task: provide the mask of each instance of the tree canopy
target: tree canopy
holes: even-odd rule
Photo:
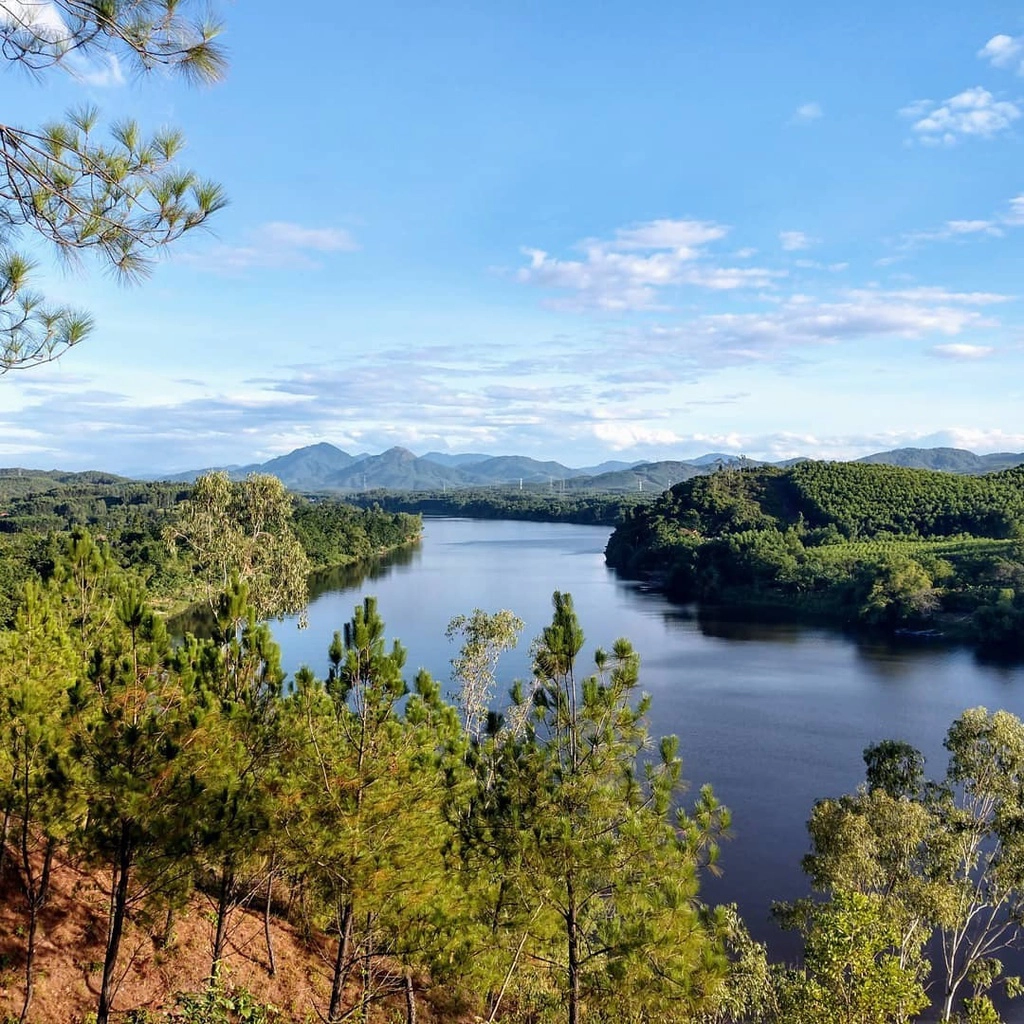
[[[53,360],[89,335],[94,323],[89,313],[48,299],[33,288],[34,243],[42,241],[62,262],[76,264],[87,252],[125,281],[146,276],[160,250],[200,224],[227,203],[220,186],[177,164],[185,140],[179,131],[164,129],[148,135],[134,121],[120,121],[102,129],[97,109],[84,105],[43,126],[21,126],[0,110],[0,374]],[[52,0],[45,4],[0,0],[0,50],[7,61],[37,75],[56,68],[77,74],[93,60],[104,58],[118,68],[121,61],[141,73],[160,66],[191,81],[212,82],[224,76],[226,57],[217,39],[221,26],[206,17],[195,0]]]

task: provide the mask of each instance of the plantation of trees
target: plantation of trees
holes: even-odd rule
[[[1024,643],[1024,476],[1019,469],[977,477],[869,464],[806,462],[787,470],[772,468],[727,470],[679,484],[652,503],[631,509],[608,542],[608,564],[629,575],[655,574],[677,599],[780,609],[840,622],[887,629],[933,629],[989,647],[1020,652]]]

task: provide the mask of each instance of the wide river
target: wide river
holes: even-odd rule
[[[299,632],[292,621],[274,625],[288,672],[306,663],[321,675],[326,672],[328,643],[365,595],[376,595],[389,638],[398,638],[408,651],[407,679],[421,666],[447,681],[455,648],[443,635],[450,618],[478,607],[490,611],[509,607],[527,623],[520,647],[502,661],[498,671],[503,690],[516,678],[529,678],[528,644],[550,620],[552,591],[570,591],[587,638],[586,654],[625,635],[641,654],[641,687],[652,695],[651,730],[654,735],[677,733],[691,790],[708,781],[733,814],[733,839],[723,848],[721,878],[704,878],[703,893],[709,902],[736,901],[754,936],[769,941],[775,956],[790,957],[797,947],[769,921],[771,901],[794,898],[807,892],[799,861],[808,848],[805,823],[814,800],[852,790],[863,777],[862,750],[868,743],[889,737],[905,739],[926,752],[928,772],[939,777],[946,767],[942,741],[950,722],[966,707],[1005,708],[1024,717],[1024,668],[980,664],[969,651],[922,641],[896,646],[854,639],[837,632],[791,625],[706,621],[617,576],[603,564],[608,528],[522,522],[427,519],[422,545],[361,579],[339,576],[316,593],[308,611],[308,628]]]

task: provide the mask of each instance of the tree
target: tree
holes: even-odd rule
[[[5,843],[8,823],[12,816],[18,824],[16,837],[27,916],[24,996],[20,1020],[27,1020],[33,996],[35,955],[39,916],[47,900],[51,868],[56,847],[79,825],[84,812],[84,793],[71,756],[68,730],[69,692],[77,667],[71,644],[54,613],[54,594],[29,582],[12,631],[0,634],[0,794],[4,809],[4,828],[0,843]]]
[[[279,651],[266,624],[257,622],[244,585],[237,583],[220,597],[213,639],[196,643],[190,636],[177,653],[176,662],[210,705],[211,727],[205,760],[200,812],[203,818],[200,856],[213,875],[217,896],[215,927],[210,976],[212,982],[218,980],[231,912],[242,902],[241,883],[250,881],[255,864],[264,857],[276,830],[274,778],[280,771],[279,758],[282,748],[279,725],[281,687],[284,680]]]
[[[492,733],[470,751],[476,785],[460,822],[464,861],[472,876],[485,865],[495,879],[491,914],[496,930],[516,937],[510,972],[521,958],[547,978],[565,1006],[568,1024],[581,1021],[588,998],[630,1010],[643,1020],[675,1020],[714,1009],[724,992],[728,967],[715,915],[698,901],[698,868],[717,861],[717,841],[728,826],[728,814],[705,786],[692,816],[672,806],[680,787],[681,762],[675,737],[663,738],[652,758],[645,720],[650,698],[636,696],[640,659],[626,640],[617,640],[610,655],[598,650],[594,675],[577,678],[577,658],[585,640],[569,595],[555,592],[553,620],[535,644],[533,706],[524,733],[496,729],[497,716],[491,715]]]
[[[950,727],[944,744],[951,757],[942,782],[922,782],[922,756],[905,742],[887,741],[867,748],[868,785],[855,794],[817,803],[809,824],[814,850],[804,863],[815,888],[828,894],[855,893],[883,900],[883,919],[901,966],[912,966],[925,942],[935,936],[939,952],[936,967],[941,987],[940,1020],[951,1021],[963,992],[968,1019],[984,1021],[991,1005],[988,993],[999,983],[1011,997],[1024,993],[1017,977],[1003,977],[1001,955],[1018,940],[1024,909],[1024,723],[1008,712],[974,708],[964,712]]]
[[[788,909],[784,916],[803,931],[805,938],[803,969],[781,977],[777,1021],[789,1024],[906,1024],[929,1004],[922,985],[924,970],[919,941],[915,959],[907,961],[898,953],[901,935],[883,896],[836,890],[827,902],[805,900]]]
[[[390,939],[398,937],[407,919],[406,908],[417,903],[440,867],[443,820],[440,809],[442,790],[440,767],[436,759],[438,730],[448,731],[452,724],[439,706],[439,690],[426,673],[419,673],[416,694],[408,698],[409,717],[400,714],[400,703],[409,691],[402,676],[406,651],[396,642],[387,647],[383,622],[373,598],[367,598],[330,646],[328,678],[322,683],[306,668],[296,676],[296,692],[288,703],[288,732],[296,745],[292,783],[296,790],[292,810],[285,822],[293,871],[304,877],[315,904],[315,917],[337,936],[326,1021],[332,1024],[342,1019],[345,986],[357,961],[362,961],[364,1002],[373,994],[368,975],[374,957],[390,949],[408,958],[413,951],[408,941],[381,941],[381,924],[392,926]]]
[[[191,863],[197,842],[202,772],[195,755],[204,720],[192,690],[172,668],[170,643],[164,623],[146,607],[142,594],[126,587],[118,600],[116,627],[94,653],[88,679],[71,693],[72,711],[78,713],[72,747],[86,777],[88,816],[78,838],[90,863],[105,869],[109,884],[109,917],[96,1024],[108,1024],[114,992],[114,980],[121,942],[130,907],[183,896],[191,879]]]
[[[493,693],[497,663],[502,654],[515,648],[524,625],[522,620],[506,609],[490,614],[478,608],[470,616],[460,615],[452,618],[446,630],[446,636],[450,641],[461,635],[463,641],[458,656],[452,660],[452,676],[457,688],[457,704],[463,716],[463,726],[472,739],[479,740]]]
[[[0,121],[0,374],[52,360],[87,336],[94,325],[88,313],[49,303],[30,286],[35,262],[17,247],[41,238],[66,262],[75,263],[83,253],[92,253],[123,280],[135,280],[149,273],[155,255],[224,206],[226,200],[220,187],[176,165],[184,140],[179,132],[165,129],[147,137],[133,121],[115,123],[103,137],[96,108],[86,107],[70,111],[63,119],[34,129]],[[120,59],[142,71],[162,66],[195,81],[216,81],[225,73],[225,55],[216,41],[220,26],[190,12],[201,5],[191,0],[50,0],[45,4],[0,0],[0,47],[5,58],[36,73],[59,66],[73,72],[85,58],[106,57],[116,68]]]
[[[292,526],[294,503],[280,479],[268,474],[250,474],[243,482],[233,483],[223,471],[199,476],[188,499],[180,504],[176,521],[164,531],[167,542],[187,558],[211,608],[215,610],[221,595],[231,587],[234,578],[246,585],[249,599],[259,619],[303,610],[308,598],[309,562]]]

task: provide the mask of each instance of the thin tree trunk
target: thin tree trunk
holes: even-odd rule
[[[274,871],[274,860],[272,857],[268,877],[266,899],[264,907],[264,930],[269,962],[268,972],[270,977],[274,977],[276,973],[276,963],[271,930],[271,913]]]
[[[216,927],[210,975],[211,984],[216,982],[220,972],[226,935],[227,920],[230,908],[230,899],[233,888],[233,872],[225,865],[222,869],[218,901]]]
[[[406,968],[404,975],[404,985],[406,1009],[406,1024],[417,1024],[416,1006],[412,972],[410,968]]]
[[[48,836],[47,839],[38,896],[38,904],[40,909],[44,906],[47,899],[51,876],[53,858],[55,853],[56,841],[52,836]]]
[[[33,995],[34,987],[34,962],[38,916],[38,910],[37,901],[29,896],[29,917],[26,956],[25,975],[25,992],[23,1005],[20,1017],[22,1024],[26,1021]]]
[[[336,1024],[340,1019],[342,998],[346,979],[350,948],[353,911],[351,903],[347,902],[344,908],[339,929],[339,940],[332,984],[327,1020],[327,1024]]]
[[[4,810],[4,814],[2,826],[0,829],[0,879],[2,879],[6,858],[6,847],[9,831],[11,816],[11,805],[9,802]]]
[[[168,948],[172,940],[174,920],[174,909],[173,905],[169,905],[167,911],[165,922],[162,934],[159,940],[160,947],[164,949]]]
[[[128,901],[129,873],[131,865],[132,851],[129,836],[129,827],[127,823],[122,825],[116,868],[116,883],[113,890],[112,913],[104,962],[96,1024],[109,1024],[112,996],[113,979],[125,920]]]
[[[569,999],[568,1004],[568,1024],[579,1024],[580,970],[578,958],[578,933],[577,910],[573,884],[570,877],[567,886],[567,911],[566,915],[568,950]]]

